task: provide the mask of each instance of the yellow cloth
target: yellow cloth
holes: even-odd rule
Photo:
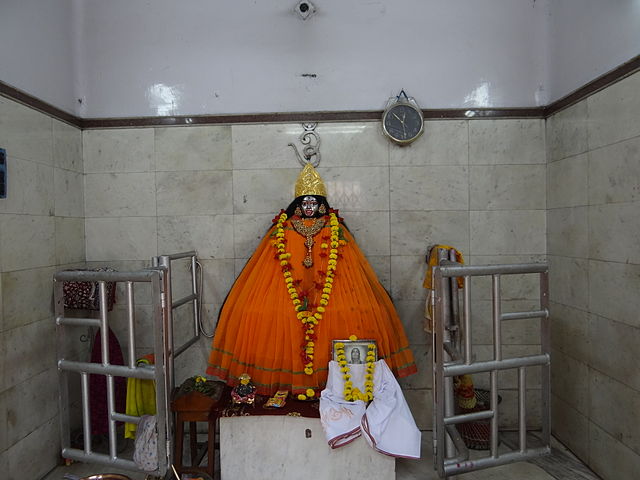
[[[431,306],[431,301],[433,293],[433,268],[438,266],[438,251],[441,249],[449,250],[454,250],[457,262],[464,265],[464,260],[461,252],[453,247],[446,245],[439,244],[431,247],[428,254],[427,262],[428,266],[423,285],[424,288],[429,290],[425,307],[425,317],[424,332],[433,333],[433,322]],[[462,278],[457,278],[458,288],[464,288],[464,282]]]
[[[128,378],[127,385],[126,410],[126,414],[139,417],[143,415],[156,415],[156,396],[155,381],[147,379]],[[125,425],[125,430],[124,434],[125,438],[135,439],[137,424],[127,422]],[[138,359],[138,364],[142,363],[151,364],[152,362],[147,358]]]
[[[456,261],[464,265],[464,260],[461,252],[453,247],[439,244],[440,245],[435,245],[430,249],[427,264],[428,262],[428,267],[424,282],[423,287],[427,289],[433,289],[432,280],[432,271],[434,267],[438,266],[438,249],[454,250],[456,257]],[[459,289],[463,287],[463,280],[459,277],[458,282]]]

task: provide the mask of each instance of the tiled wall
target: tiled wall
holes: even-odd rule
[[[0,200],[0,470],[5,478],[39,478],[54,466],[59,459],[58,385],[55,364],[55,328],[52,315],[52,275],[58,269],[80,265],[85,261],[82,138],[79,130],[0,96],[0,148],[5,148],[8,156],[8,197]],[[88,344],[82,343],[76,349],[85,351]]]
[[[552,383],[554,421],[553,430],[556,436],[605,479],[636,478],[640,468],[640,315],[640,149],[640,75],[636,74],[549,118],[547,122],[548,156],[548,249],[551,273],[552,343],[553,348]]]
[[[379,123],[320,124],[317,129],[321,139],[321,162],[319,171],[327,185],[331,206],[338,208],[396,304],[417,357],[420,373],[401,381],[421,429],[431,427],[431,385],[429,341],[423,331],[425,256],[429,244],[444,243],[458,247],[472,264],[536,261],[546,258],[546,168],[543,119],[513,120],[429,121],[425,135],[410,147],[402,148],[390,144],[381,134]],[[278,211],[293,199],[293,186],[301,168],[289,143],[299,144],[300,124],[274,124],[103,130],[90,130],[83,132],[85,171],[86,248],[88,261],[123,268],[139,268],[153,255],[195,249],[204,263],[206,327],[211,329],[219,307],[235,278]],[[534,352],[539,337],[528,327],[514,322],[504,331],[509,345],[505,354]],[[505,286],[506,308],[528,305],[538,296],[536,282],[522,281]],[[178,376],[204,372],[210,340],[205,340],[178,367]],[[489,284],[483,284],[473,294],[478,313],[489,310]],[[476,334],[479,356],[488,355],[488,325],[480,325]],[[514,390],[503,391],[505,407],[516,402]],[[140,333],[139,346],[149,348],[151,339]],[[529,401],[534,410],[539,406],[536,394]],[[139,311],[144,319],[147,307],[142,304]],[[506,418],[505,423],[513,424],[514,418]],[[123,329],[115,328],[124,339]],[[515,389],[515,378],[508,386]],[[117,315],[125,312],[116,306]]]

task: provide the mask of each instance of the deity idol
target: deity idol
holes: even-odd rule
[[[328,206],[324,182],[311,164],[307,163],[296,182],[295,199],[286,210],[281,211],[234,284],[221,310],[206,373],[217,377],[231,385],[237,385],[242,374],[249,373],[259,395],[272,395],[278,390],[288,390],[294,394],[307,392],[311,389],[318,393],[326,384],[333,339],[346,339],[353,335],[359,338],[376,340],[379,358],[384,359],[396,377],[404,377],[417,371],[411,350],[401,322],[389,296],[337,212]]]

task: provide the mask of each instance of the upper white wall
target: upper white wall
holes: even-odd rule
[[[592,80],[640,54],[640,0],[564,0],[550,2],[549,46],[550,72],[549,87],[550,101],[554,101],[568,94]]]
[[[314,0],[318,13],[304,22],[292,11],[298,0],[260,1],[163,0],[145,1],[117,0],[84,0],[81,88],[86,99],[79,113],[86,117],[302,111],[379,109],[403,88],[425,108],[536,106],[547,103],[543,87],[546,78],[545,39],[544,32],[548,1],[514,0],[459,0],[451,3],[438,0],[349,0]]]
[[[75,0],[0,0],[0,80],[68,112],[72,113],[76,112],[74,91],[76,87],[77,69],[73,47],[78,22],[73,4]]]
[[[544,105],[563,96],[640,53],[640,0],[459,0],[451,3],[438,0],[313,0],[319,12],[305,22],[292,12],[297,0],[262,1],[168,0],[0,0],[0,79],[58,107],[84,117],[210,114],[331,110],[371,110],[383,108],[387,98],[403,88],[425,108],[520,107]]]

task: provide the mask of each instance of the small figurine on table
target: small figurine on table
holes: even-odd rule
[[[240,384],[234,387],[231,392],[233,403],[237,404],[241,404],[241,403],[253,405],[254,404],[256,387],[251,381],[251,377],[246,373],[242,373],[239,378],[240,380]]]

